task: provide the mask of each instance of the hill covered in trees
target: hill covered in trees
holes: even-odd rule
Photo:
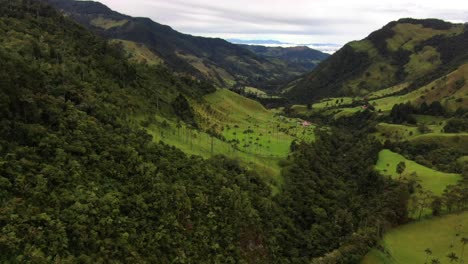
[[[400,84],[407,84],[410,90],[422,87],[450,73],[468,61],[468,50],[467,46],[468,30],[466,25],[456,24],[434,19],[419,20],[415,19],[400,19],[389,24],[371,34],[363,40],[351,42],[334,54],[309,74],[289,84],[283,91],[288,98],[295,102],[304,103],[309,103],[314,100],[328,97],[341,96],[361,96]]]
[[[301,75],[310,71],[314,68],[321,62],[327,59],[331,55],[310,48],[305,46],[289,47],[268,47],[256,45],[240,45],[247,49],[260,56],[265,57],[271,60],[277,60],[279,64],[283,61],[287,63],[287,68],[292,71],[296,71],[296,74]]]
[[[135,120],[135,116],[145,113],[174,116],[189,124],[193,121],[193,111],[188,107],[199,98],[215,90],[209,83],[175,74],[161,66],[140,64],[129,61],[121,45],[109,42],[93,34],[49,6],[33,0],[11,0],[0,4],[0,217],[0,262],[46,263],[51,262],[75,263],[124,262],[153,263],[307,263],[330,252],[336,252],[326,257],[344,263],[356,263],[386,228],[406,221],[407,186],[382,176],[372,169],[382,144],[355,131],[332,129],[316,133],[316,144],[296,144],[293,153],[283,163],[284,187],[274,196],[260,173],[248,170],[226,156],[217,156],[207,159],[189,155],[157,141]]]
[[[317,61],[312,64],[291,64],[281,56],[272,57],[254,53],[249,50],[221,39],[197,37],[177,32],[168,26],[159,24],[147,18],[136,18],[117,13],[99,2],[67,0],[44,0],[64,12],[72,18],[102,36],[119,41],[130,41],[132,45],[139,45],[144,49],[149,49],[168,66],[176,71],[186,73],[210,80],[221,86],[230,87],[238,85],[255,87],[265,90],[274,90],[284,84],[312,70]]]

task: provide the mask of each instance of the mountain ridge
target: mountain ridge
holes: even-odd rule
[[[382,28],[373,32],[363,40],[350,42],[311,72],[303,77],[292,82],[283,88],[284,95],[295,102],[307,103],[320,98],[338,96],[361,96],[373,91],[378,91],[405,82],[412,83],[414,87],[419,86],[441,77],[462,64],[467,59],[466,37],[468,33],[467,26],[462,24],[455,24],[435,19],[414,19],[406,18],[388,23]]]
[[[207,38],[194,36],[177,32],[169,26],[163,25],[146,18],[139,17],[135,18],[115,12],[101,3],[85,1],[63,0],[43,0],[66,13],[75,20],[108,39],[120,39],[143,44],[164,61],[171,69],[213,81],[218,85],[223,87],[244,86],[251,86],[265,90],[274,90],[289,81],[311,70],[301,68],[288,69],[286,62],[277,60],[273,61],[267,58],[257,55],[246,49],[218,38]]]

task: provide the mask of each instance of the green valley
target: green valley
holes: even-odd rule
[[[213,93],[206,95],[201,103],[193,102],[197,118],[205,131],[201,131],[174,119],[158,116],[154,117],[155,122],[149,126],[148,130],[156,142],[161,141],[179,148],[190,154],[202,156],[206,158],[216,155],[222,154],[238,160],[247,167],[259,171],[268,176],[266,180],[273,183],[275,188],[281,187],[283,181],[280,171],[279,161],[286,158],[290,153],[292,141],[298,141],[313,142],[315,126],[311,125],[304,127],[300,119],[284,117],[278,112],[265,109],[261,104],[255,101],[241,96],[226,89],[221,89]]]
[[[433,19],[404,18],[390,23],[361,40],[349,42],[331,56],[308,47],[342,46],[331,42],[295,44],[271,40],[281,46],[236,45],[216,37],[224,35],[226,22],[239,28],[228,33],[248,37],[259,44],[261,34],[307,41],[308,36],[333,38],[334,23],[353,33],[359,27],[340,15],[343,3],[335,7],[340,19],[332,19],[329,29],[318,18],[301,15],[300,9],[313,7],[302,3],[249,3],[249,10],[239,2],[171,1],[108,1],[109,7],[100,2],[65,0],[0,0],[0,263],[129,263],[364,264],[465,263],[468,259],[468,25]],[[182,33],[148,18],[125,15],[113,9],[137,15],[144,11],[159,13],[161,21],[177,21],[175,28],[189,32],[211,25],[203,36]],[[320,5],[312,10],[328,16],[329,5]]]

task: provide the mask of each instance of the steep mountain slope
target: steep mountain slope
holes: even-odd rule
[[[311,49],[305,46],[291,47],[284,48],[282,47],[269,47],[253,45],[240,45],[247,49],[260,56],[265,57],[271,60],[276,60],[279,64],[283,61],[287,63],[287,67],[290,71],[294,71],[297,75],[309,71],[313,69],[321,62],[328,58],[330,55],[317,50]]]
[[[177,149],[155,141],[138,118],[141,114],[153,115],[146,127],[164,127],[170,125],[154,119],[163,115],[179,115],[180,122],[191,115],[187,101],[195,102],[214,89],[208,84],[174,75],[162,67],[129,63],[120,47],[93,34],[51,8],[35,0],[1,0],[0,14],[0,263],[309,263],[311,259],[342,247],[338,255],[343,263],[354,263],[363,255],[377,235],[366,227],[377,223],[397,224],[404,220],[405,205],[396,195],[402,193],[400,184],[376,174],[372,167],[380,145],[365,136],[328,130],[317,136],[317,145],[296,145],[297,151],[285,163],[285,188],[274,197],[258,172],[249,171],[239,165],[237,161],[221,156],[204,159],[199,156],[187,156]],[[249,110],[263,111],[267,120],[268,111],[254,102],[233,95],[226,104],[216,96],[209,99],[218,109],[239,107],[244,114],[236,116],[220,111],[218,119],[242,119],[247,127]],[[243,137],[255,141],[252,133],[246,130]],[[236,106],[237,100],[243,100],[244,107]]]
[[[270,90],[311,70],[311,68],[300,67],[289,70],[288,63],[281,60],[271,60],[265,57],[256,55],[246,49],[221,39],[216,39],[197,37],[180,33],[167,26],[159,24],[147,18],[135,18],[120,14],[97,2],[66,0],[44,0],[62,10],[78,22],[109,39],[118,39],[142,44],[152,51],[170,67],[177,71],[187,73],[215,81],[219,85],[226,86],[243,85],[256,87]]]
[[[468,26],[461,24],[453,24],[439,20],[431,19],[422,20],[410,19],[402,19],[391,23],[381,29],[369,35],[366,39],[349,43],[319,66],[311,73],[289,84],[284,90],[287,97],[297,102],[307,103],[315,99],[333,96],[350,96],[363,95],[402,83],[408,83],[411,89],[420,87],[454,70],[468,60]]]

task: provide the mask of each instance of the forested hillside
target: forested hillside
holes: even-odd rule
[[[96,36],[50,7],[33,0],[1,1],[0,13],[0,263],[107,263],[307,263],[330,252],[336,252],[325,257],[339,263],[356,263],[377,240],[383,231],[406,220],[406,203],[408,196],[406,185],[382,176],[372,169],[381,146],[379,142],[355,132],[330,129],[323,132],[317,131],[316,144],[296,144],[290,157],[282,163],[284,182],[282,190],[273,196],[260,172],[249,171],[224,155],[207,159],[187,155],[176,149],[155,141],[135,119],[140,113],[174,116],[187,123],[193,122],[192,113],[186,105],[215,90],[211,84],[174,74],[162,67],[130,63],[121,46],[112,44]]]
[[[239,45],[245,48],[260,56],[265,57],[271,60],[278,60],[278,62],[283,61],[287,63],[287,68],[291,71],[296,71],[297,74],[300,75],[307,73],[313,69],[321,62],[327,59],[331,55],[306,47],[308,46],[286,47],[269,47],[253,45]]]
[[[309,103],[313,100],[337,96],[361,96],[400,84],[408,84],[410,89],[419,88],[455,70],[468,61],[467,39],[468,35],[467,25],[456,24],[434,19],[419,20],[415,19],[401,19],[390,23],[381,29],[374,32],[363,40],[351,42],[346,45],[309,74],[291,83],[284,88],[285,95],[295,102],[304,103]]]
[[[165,25],[159,24],[147,18],[136,18],[120,14],[97,2],[68,0],[43,0],[58,8],[77,21],[100,35],[110,39],[130,41],[135,45],[139,45],[150,50],[168,66],[176,71],[193,75],[213,81],[217,84],[224,87],[241,86],[251,86],[266,90],[274,90],[284,84],[313,69],[315,64],[300,65],[296,64],[291,64],[279,57],[272,58],[256,54],[238,45],[233,44],[221,39],[203,38],[180,33]]]

